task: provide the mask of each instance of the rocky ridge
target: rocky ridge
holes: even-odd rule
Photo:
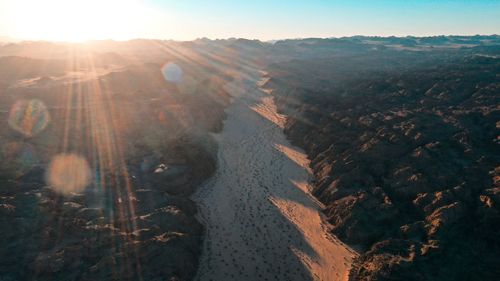
[[[324,211],[332,225],[332,233],[347,243],[359,249],[362,253],[351,271],[350,280],[496,280],[500,275],[498,270],[500,247],[496,238],[500,233],[500,202],[498,197],[499,169],[498,141],[500,113],[499,108],[500,62],[498,58],[467,52],[412,53],[398,52],[393,54],[396,59],[387,59],[387,53],[373,53],[368,56],[347,58],[288,62],[271,66],[268,87],[274,90],[278,106],[288,117],[285,132],[292,141],[307,150],[315,176],[313,194],[327,206]]]

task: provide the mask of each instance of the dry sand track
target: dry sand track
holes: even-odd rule
[[[233,280],[346,280],[354,253],[328,234],[320,214],[321,205],[308,193],[308,181],[310,177],[306,156],[287,141],[282,131],[284,117],[276,113],[276,107],[269,93],[260,89],[259,74],[253,78],[240,79],[227,85],[227,89],[233,97],[233,102],[227,110],[228,116],[223,131],[216,136],[219,144],[218,158],[219,167],[212,179],[195,194],[194,198],[200,206],[200,218],[205,225],[207,231],[197,279],[201,281],[210,280],[218,281]]]

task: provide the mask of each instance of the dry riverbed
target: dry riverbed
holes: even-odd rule
[[[216,135],[219,144],[217,172],[205,186],[201,187],[194,197],[200,208],[200,219],[206,227],[206,235],[197,280],[346,280],[355,253],[329,234],[321,213],[321,205],[308,192],[308,182],[311,176],[306,155],[301,151],[290,144],[282,132],[284,117],[276,112],[276,107],[270,93],[260,88],[262,81],[258,75],[237,80],[228,84],[226,89],[233,97],[233,102],[227,110],[228,116],[222,132]]]

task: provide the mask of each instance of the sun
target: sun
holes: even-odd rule
[[[105,39],[126,40],[136,37],[138,32],[148,20],[148,9],[141,0],[43,0],[17,0],[8,2],[6,7],[9,20],[9,27],[12,37],[34,40],[73,41],[80,41]]]

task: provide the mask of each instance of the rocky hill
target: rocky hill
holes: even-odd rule
[[[225,117],[224,110],[229,98],[222,86],[232,78],[218,69],[210,68],[206,60],[191,61],[175,59],[169,53],[163,56],[174,60],[153,63],[128,57],[124,54],[82,52],[67,60],[6,56],[0,58],[0,226],[0,280],[191,280],[196,272],[204,228],[195,218],[197,207],[189,198],[199,184],[208,178],[215,170],[215,147],[208,133],[220,130]],[[29,47],[22,50],[29,54]]]
[[[358,249],[361,254],[350,273],[351,280],[499,280],[500,246],[498,239],[500,232],[500,157],[499,153],[500,111],[500,63],[498,47],[491,47],[485,56],[483,48],[421,52],[384,50],[351,57],[299,60],[275,64],[270,67],[268,87],[274,90],[278,106],[288,117],[285,132],[292,141],[306,150],[311,160],[315,177],[313,192],[326,206],[324,211],[332,227],[331,231],[342,240]]]

